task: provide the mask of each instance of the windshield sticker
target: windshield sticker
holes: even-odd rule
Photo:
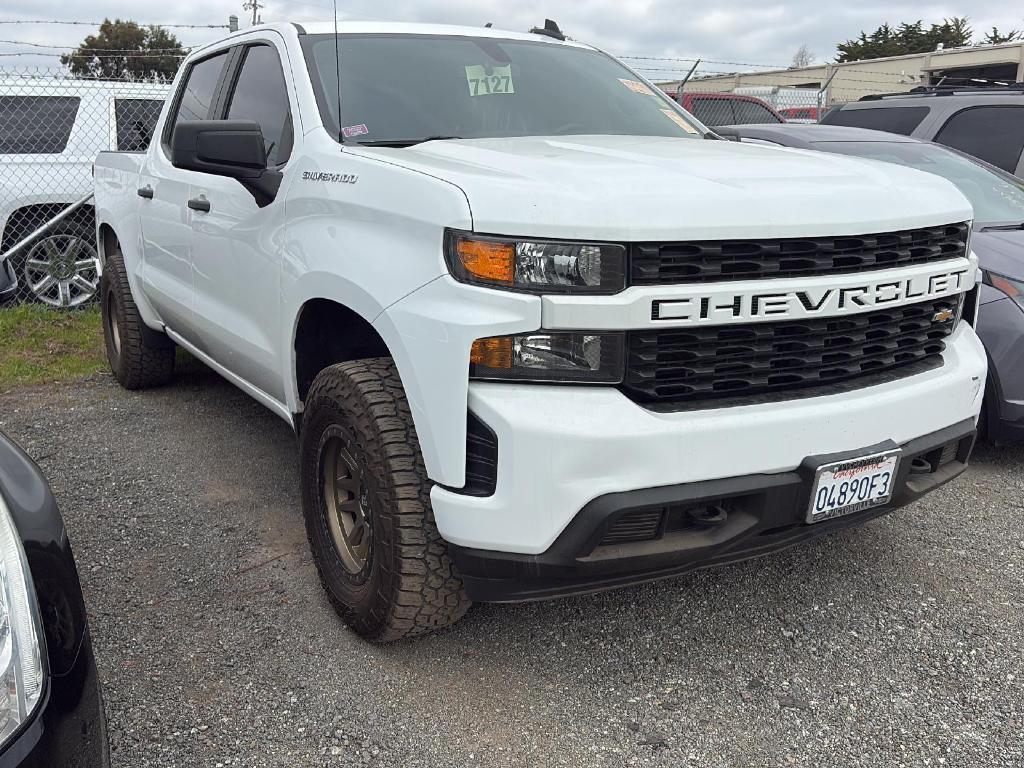
[[[659,110],[667,117],[688,133],[693,134],[697,134],[697,129],[686,121],[683,117],[671,109],[664,108]]]
[[[342,131],[344,138],[351,138],[357,136],[369,134],[369,129],[364,123],[351,126],[343,127]]]
[[[632,91],[639,94],[644,95],[654,96],[653,91],[648,86],[641,82],[636,80],[620,78],[619,81],[621,83]]]
[[[472,97],[497,94],[515,94],[511,65],[491,67],[489,75],[484,65],[466,65],[465,69],[469,92]]]

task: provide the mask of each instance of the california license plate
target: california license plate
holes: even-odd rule
[[[816,471],[810,503],[806,519],[809,524],[851,514],[886,504],[891,498],[901,452],[897,450],[879,453],[819,466]]]

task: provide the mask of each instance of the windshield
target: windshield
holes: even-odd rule
[[[974,207],[976,223],[1024,223],[1024,182],[1010,175],[983,165],[957,153],[936,145],[919,143],[861,142],[816,142],[814,148],[819,150],[896,163],[939,175],[954,183]]]
[[[340,130],[348,142],[402,146],[434,138],[482,138],[595,134],[703,138],[697,124],[672,101],[640,81],[627,68],[600,52],[546,41],[525,41],[479,37],[423,35],[341,35],[337,37],[340,55],[342,120]],[[302,39],[324,123],[335,136],[339,135],[335,35],[309,35]]]

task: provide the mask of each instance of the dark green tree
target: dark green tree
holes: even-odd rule
[[[989,45],[1013,42],[1024,38],[1024,34],[1018,30],[1011,30],[1005,34],[1001,33],[997,27],[993,26],[990,33],[989,31],[978,45]]]
[[[104,19],[97,35],[88,35],[73,53],[62,55],[61,60],[74,75],[109,80],[169,79],[173,77],[186,53],[177,37],[162,27],[154,26],[143,27],[131,21]]]
[[[871,33],[862,31],[857,38],[838,45],[837,62],[846,62],[933,51],[941,44],[947,48],[970,46],[973,32],[966,17],[953,17],[925,28],[922,19],[912,23],[904,23],[895,28],[886,22]]]

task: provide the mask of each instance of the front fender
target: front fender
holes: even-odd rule
[[[435,482],[454,488],[464,487],[470,353],[473,342],[478,338],[538,330],[541,326],[541,299],[535,296],[467,286],[447,276],[437,279],[390,307],[378,317],[374,325],[392,353],[410,406],[428,475]]]

